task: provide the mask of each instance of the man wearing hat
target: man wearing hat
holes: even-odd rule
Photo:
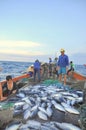
[[[62,49],[60,50],[61,54],[59,57],[57,65],[58,65],[58,68],[59,80],[62,81],[62,75],[64,75],[64,85],[66,85],[66,75],[69,64],[69,59],[67,55],[63,53],[65,53],[65,51],[66,50]]]
[[[27,70],[28,74],[32,77],[34,72],[34,65],[33,64],[30,66],[29,67]]]

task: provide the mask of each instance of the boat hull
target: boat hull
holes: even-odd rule
[[[86,80],[86,76],[83,75],[74,71],[72,74],[74,79],[79,80]]]

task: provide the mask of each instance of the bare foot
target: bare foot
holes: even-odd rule
[[[64,83],[64,87],[66,84],[67,83]]]
[[[0,101],[6,100],[8,98],[6,97],[2,97],[1,96]]]

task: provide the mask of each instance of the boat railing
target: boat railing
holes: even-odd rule
[[[77,79],[78,80],[86,80],[86,76],[79,73],[75,71],[73,71],[72,74],[73,78]]]
[[[12,80],[15,82],[25,78],[29,78],[31,76],[28,74],[24,74],[13,78]],[[5,80],[4,80],[0,82],[2,86],[6,81],[7,80]]]

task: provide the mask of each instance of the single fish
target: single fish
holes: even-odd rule
[[[80,128],[72,124],[68,123],[61,123],[55,122],[55,127],[56,125],[58,129],[59,128],[62,130],[82,130]]]
[[[52,102],[55,108],[61,111],[65,112],[65,110],[63,106],[57,103],[53,100]]]
[[[26,120],[30,117],[31,113],[30,110],[27,109],[24,113],[24,119]]]
[[[43,120],[48,120],[47,115],[41,111],[40,111],[37,113],[39,118]]]
[[[47,112],[44,108],[40,107],[38,107],[39,110],[46,114],[47,114]]]
[[[41,123],[37,121],[33,120],[29,120],[26,122],[28,126],[28,128],[32,128],[35,130],[41,130]],[[31,129],[31,130],[32,130],[33,129]]]
[[[51,117],[53,113],[53,112],[51,107],[47,107],[47,109],[46,109],[48,117]]]
[[[76,114],[80,114],[79,111],[74,108],[70,106],[71,107],[65,107],[65,110],[70,113]]]
[[[11,123],[7,126],[5,130],[16,130],[21,126],[21,122],[13,122]]]

